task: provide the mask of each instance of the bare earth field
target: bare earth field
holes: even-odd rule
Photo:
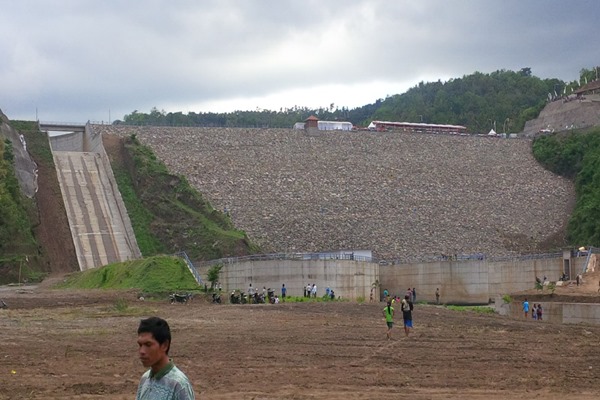
[[[143,369],[137,358],[136,330],[140,319],[154,314],[168,319],[173,333],[171,355],[176,363],[193,381],[198,397],[204,399],[325,399],[329,400],[399,398],[409,395],[413,399],[561,399],[567,396],[573,399],[596,399],[600,390],[600,358],[597,353],[600,327],[556,325],[528,320],[512,320],[502,316],[448,310],[442,307],[417,305],[414,313],[415,333],[407,339],[397,327],[393,341],[385,341],[385,323],[381,314],[383,303],[363,304],[348,302],[324,303],[293,303],[274,305],[212,305],[197,299],[187,305],[171,305],[166,301],[138,301],[134,292],[80,291],[58,291],[45,288],[0,288],[0,297],[11,307],[0,311],[0,399],[133,399]]]

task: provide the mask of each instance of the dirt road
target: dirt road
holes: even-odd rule
[[[293,303],[274,305],[212,305],[195,299],[190,305],[169,305],[166,300],[139,302],[134,293],[95,291],[53,291],[41,287],[0,292],[10,309],[0,311],[1,350],[0,355],[0,399],[133,399],[139,378],[144,370],[137,358],[136,330],[140,319],[154,314],[169,320],[173,333],[171,355],[175,362],[192,379],[199,398],[224,400],[257,399],[362,399],[399,398],[409,395],[413,399],[558,399],[567,396],[578,399],[595,399],[600,391],[600,358],[598,354],[599,327],[554,325],[543,322],[511,320],[500,316],[447,310],[443,307],[416,305],[414,335],[404,339],[400,327],[394,330],[394,341],[385,341],[385,323],[381,314],[384,304],[330,303]]]

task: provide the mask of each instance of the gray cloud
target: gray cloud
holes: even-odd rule
[[[595,1],[566,2],[559,0],[454,1],[438,0],[420,1],[357,0],[303,1],[224,0],[123,2],[114,0],[100,2],[23,0],[18,2],[1,1],[0,28],[2,62],[0,66],[0,108],[12,119],[33,118],[38,107],[41,120],[107,120],[109,108],[114,120],[134,110],[147,111],[152,107],[181,107],[169,111],[178,111],[204,104],[202,111],[210,111],[210,105],[220,103],[222,108],[239,109],[243,99],[251,99],[258,107],[278,109],[278,105],[266,104],[266,97],[279,93],[279,101],[302,106],[327,105],[333,102],[339,106],[360,106],[424,81],[459,77],[476,71],[489,72],[502,68],[515,70],[530,66],[534,74],[543,78],[577,79],[579,70],[600,64],[599,27],[600,8]]]

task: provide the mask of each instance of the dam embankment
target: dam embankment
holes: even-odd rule
[[[141,142],[150,146],[171,171],[182,175],[218,209],[229,212],[236,226],[244,230],[262,246],[264,252],[310,252],[343,249],[371,249],[375,257],[399,262],[436,260],[445,255],[484,253],[490,256],[537,252],[559,245],[575,197],[573,183],[542,168],[531,155],[531,140],[468,136],[330,131],[311,136],[300,130],[280,129],[142,127],[95,125],[94,130],[101,134],[136,135]]]

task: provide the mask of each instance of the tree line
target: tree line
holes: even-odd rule
[[[421,82],[402,94],[397,94],[357,108],[338,107],[333,103],[325,107],[313,108],[303,107],[281,108],[277,111],[261,109],[250,111],[237,111],[224,113],[202,112],[167,112],[154,108],[148,113],[134,111],[114,124],[166,126],[285,128],[290,128],[297,122],[302,122],[313,114],[321,120],[348,121],[359,127],[364,127],[374,120],[464,125],[470,133],[487,133],[492,128],[498,132],[521,132],[527,120],[535,119],[550,98],[569,94],[586,82],[597,79],[598,68],[580,70],[580,80],[568,82],[557,79],[540,79],[532,74],[531,68],[525,67],[518,71],[500,70],[490,73],[477,72],[444,82]]]

